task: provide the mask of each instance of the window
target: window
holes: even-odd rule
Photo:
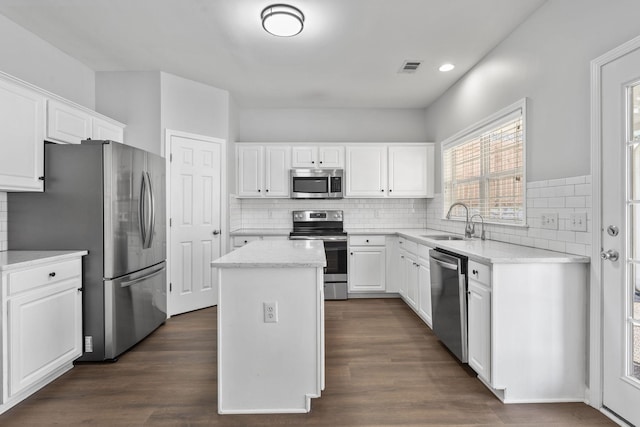
[[[480,214],[486,222],[503,224],[526,225],[525,199],[525,113],[526,99],[516,103],[444,141],[442,147],[444,215],[453,202],[461,202],[469,207],[469,215]],[[466,219],[466,213],[463,208],[455,208],[451,214],[451,218]]]

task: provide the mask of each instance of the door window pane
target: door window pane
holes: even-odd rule
[[[636,141],[640,140],[640,84],[636,84],[631,91],[631,97],[632,95],[631,104],[632,108],[631,113],[632,139]]]

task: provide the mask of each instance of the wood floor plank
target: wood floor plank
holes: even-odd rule
[[[479,382],[471,370],[454,359],[416,315],[402,301],[395,299],[326,301],[326,388],[321,398],[312,400],[312,411],[307,414],[247,415],[217,415],[216,308],[206,309],[174,317],[115,363],[83,363],[0,417],[0,426],[92,425],[97,426],[363,426],[371,427],[384,426],[560,426],[615,425],[595,409],[581,403],[504,405]]]

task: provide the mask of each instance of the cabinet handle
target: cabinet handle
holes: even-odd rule
[[[355,253],[351,252],[350,255],[353,255]]]
[[[259,190],[258,188],[258,192],[261,192],[260,188]]]
[[[56,273],[54,272],[50,272],[49,275],[49,277],[53,277],[52,278],[56,276]]]
[[[44,176],[40,176],[39,178],[38,176],[38,180],[44,181],[45,179],[45,177]]]
[[[369,243],[369,240],[367,238],[366,243]]]
[[[474,275],[478,275],[478,271],[474,269],[473,271],[472,269],[472,274]]]
[[[269,192],[269,190],[267,189],[264,191]]]
[[[389,192],[392,192],[392,189],[389,189]]]
[[[246,240],[244,240],[245,245],[247,243],[249,242]]]
[[[318,162],[321,164],[323,164],[323,161]]]
[[[315,164],[315,161],[311,161],[312,164]]]
[[[381,192],[384,192],[384,189],[381,189]]]

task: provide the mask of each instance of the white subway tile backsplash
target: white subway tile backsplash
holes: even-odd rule
[[[527,227],[506,226],[493,224],[485,224],[487,238],[494,240],[534,247],[581,255],[591,256],[592,220],[590,210],[592,206],[592,195],[591,175],[532,182],[527,183]],[[429,228],[462,234],[464,226],[460,221],[449,221],[444,219],[442,194],[437,194],[434,198],[427,201],[427,227]],[[587,212],[587,232],[578,232],[569,230],[569,217],[572,212]],[[558,230],[550,230],[542,228],[541,214],[558,213]]]

